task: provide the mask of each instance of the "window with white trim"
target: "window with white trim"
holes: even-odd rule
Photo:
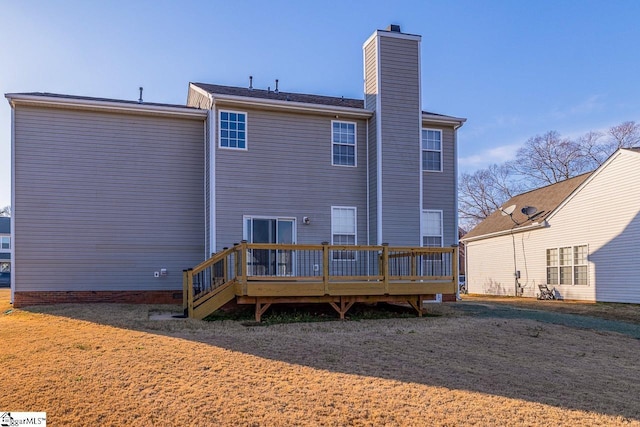
[[[551,248],[546,250],[546,268],[547,284],[554,285],[588,285],[588,249],[587,245],[578,245],[576,246],[568,246],[556,248]]]
[[[0,262],[0,272],[11,272],[11,264],[8,262]]]
[[[11,238],[8,236],[4,236],[0,237],[0,249],[4,249],[7,250],[11,249]]]
[[[224,148],[247,150],[246,132],[247,118],[247,114],[242,112],[227,111],[221,110],[219,113],[219,147]]]
[[[332,121],[332,164],[339,166],[356,166],[356,123],[348,122]]]
[[[442,228],[442,211],[438,210],[423,210],[422,215],[422,246],[427,247],[442,247],[442,237],[443,233]]]
[[[332,245],[355,245],[357,241],[357,237],[356,233],[357,227],[357,209],[354,207],[332,207],[332,214],[331,219],[332,223]],[[351,261],[356,259],[356,251],[332,251],[332,260],[346,260]]]
[[[422,171],[431,171],[442,172],[442,131],[433,129],[422,129]]]
[[[422,234],[421,238],[423,247],[442,247],[443,241],[443,222],[442,218],[443,214],[441,210],[422,210],[421,225]],[[429,253],[421,257],[422,274],[430,276],[440,276],[444,275],[445,269],[445,265],[442,253]]]

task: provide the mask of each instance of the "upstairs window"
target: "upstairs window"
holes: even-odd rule
[[[0,237],[0,249],[4,249],[7,250],[11,249],[11,238],[8,236],[4,236]]]
[[[332,121],[332,164],[340,166],[356,166],[356,123],[348,122]]]
[[[429,171],[442,172],[442,130],[422,129],[422,171]]]
[[[219,120],[219,147],[226,148],[246,150],[247,149],[246,138],[246,128],[247,114],[242,112],[220,111]]]

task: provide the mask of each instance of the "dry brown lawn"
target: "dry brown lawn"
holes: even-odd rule
[[[460,314],[453,304],[427,307],[429,311],[443,314],[439,317],[291,324],[247,327],[236,321],[149,320],[149,313],[176,307],[117,305],[65,305],[11,310],[7,290],[0,290],[0,364],[3,373],[0,391],[0,411],[46,411],[49,425],[139,425],[239,425],[244,426],[343,425],[448,425],[532,425],[551,426],[640,425],[640,340],[622,334],[580,329],[521,319],[482,318]]]

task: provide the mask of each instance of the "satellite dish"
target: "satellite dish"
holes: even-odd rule
[[[516,205],[514,204],[515,205],[511,205],[506,208],[500,208],[500,209],[502,216],[509,216],[515,211]]]
[[[532,206],[526,206],[521,209],[522,214],[527,215],[525,216],[530,217],[533,215],[537,212],[537,208]]]

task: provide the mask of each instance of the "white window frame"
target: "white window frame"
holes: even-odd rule
[[[217,147],[221,149],[239,151],[248,151],[248,113],[243,111],[239,111],[219,109],[217,115],[218,121],[217,125],[218,125],[217,137],[218,141]],[[241,114],[245,116],[245,148],[222,146],[222,119],[221,117],[223,113],[228,113]]]
[[[443,228],[444,224],[443,223],[443,210],[423,209],[421,219],[421,229],[420,246],[425,248],[424,241],[424,237],[440,237],[440,246],[438,247],[443,247],[444,243]],[[440,217],[440,235],[431,234],[427,234],[426,218],[425,214],[429,213],[438,213]]]
[[[357,224],[357,207],[351,206],[331,206],[331,244],[334,245],[334,237],[336,234],[343,235],[352,235],[349,233],[343,233],[345,232],[336,233],[335,226],[335,222],[334,211],[339,209],[340,210],[349,210],[353,211],[354,224],[353,222],[354,230],[353,236],[354,238],[354,246],[358,244],[357,229],[358,229]],[[351,262],[353,261],[357,261],[357,251],[354,250],[353,258],[335,258],[335,255],[343,251],[332,251],[334,252],[331,257],[331,261],[347,261]]]
[[[423,127],[421,130],[420,138],[421,150],[421,168],[422,172],[443,172],[443,131],[440,129],[431,128],[427,128]],[[423,135],[423,131],[433,131],[439,133],[440,137],[440,150],[428,149],[424,148]],[[440,170],[425,169],[423,158],[423,152],[439,152],[440,158]]]
[[[331,162],[332,166],[345,167],[357,167],[358,163],[358,158],[357,153],[358,149],[357,126],[357,122],[348,121],[342,120],[331,120]],[[354,151],[354,165],[348,165],[338,164],[334,163],[334,157],[333,150],[335,145],[344,146],[350,146],[350,144],[340,143],[334,142],[334,123],[342,123],[349,124],[354,126],[354,145],[353,143]]]
[[[0,251],[10,251],[11,249],[11,237],[9,236],[0,236]],[[5,240],[7,242],[8,246],[7,248],[3,248],[4,243],[5,244]]]
[[[588,244],[578,244],[574,245],[564,245],[556,247],[545,248],[545,280],[548,284],[558,286],[589,286],[589,248]],[[586,267],[586,284],[576,284],[576,267]],[[585,263],[577,264],[575,259],[576,249],[580,247],[586,247],[586,252]],[[562,283],[562,276],[561,272],[563,267],[571,269],[571,279],[570,283]],[[564,264],[561,255],[561,249],[569,249],[570,255],[570,264]],[[553,265],[549,265],[548,251],[555,250],[556,255],[555,264]],[[549,280],[549,269],[555,269],[555,276],[557,280],[557,283],[551,283]]]

